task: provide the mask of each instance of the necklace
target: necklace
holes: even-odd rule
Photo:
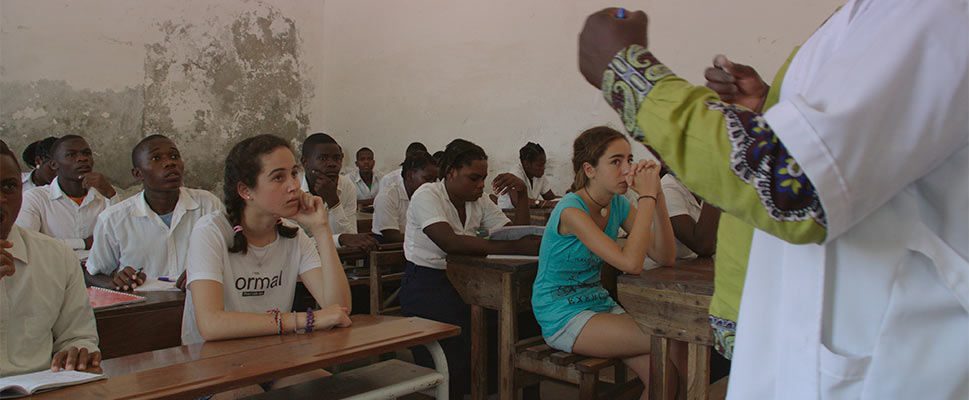
[[[249,249],[255,257],[257,262],[257,268],[262,271],[263,262],[269,249],[270,244],[260,248],[253,246]],[[260,251],[262,254],[260,257]]]
[[[586,191],[587,195],[591,201],[595,204],[600,207],[600,215],[605,218],[608,214],[608,210],[606,205],[603,205],[597,202],[593,197],[588,191],[587,189],[582,189]]]

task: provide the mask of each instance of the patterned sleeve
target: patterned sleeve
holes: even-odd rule
[[[606,101],[619,113],[625,128],[633,139],[654,148],[685,185],[711,203],[757,228],[792,243],[820,243],[825,239],[827,223],[824,210],[813,185],[761,115],[742,107],[724,103],[711,89],[692,85],[677,76],[642,46],[633,45],[619,51],[603,74],[602,88]]]

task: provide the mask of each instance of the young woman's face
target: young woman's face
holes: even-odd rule
[[[537,178],[541,178],[544,174],[547,160],[545,155],[539,155],[535,160],[531,161],[523,161],[522,164],[524,170],[529,177]]]
[[[255,207],[267,213],[286,218],[291,217],[299,211],[300,182],[298,178],[298,167],[294,155],[288,148],[280,147],[260,157],[262,167],[257,177],[255,187],[251,188],[242,188],[239,193],[246,201],[248,207]]]
[[[475,201],[482,196],[488,171],[488,164],[486,160],[474,160],[469,164],[457,169],[453,169],[448,172],[447,185],[448,192],[452,195],[464,201]]]
[[[607,145],[606,149],[602,156],[597,160],[596,166],[592,167],[589,181],[589,185],[595,185],[611,193],[618,194],[624,194],[628,189],[628,184],[625,178],[630,174],[633,158],[629,142],[624,139],[615,139]]]

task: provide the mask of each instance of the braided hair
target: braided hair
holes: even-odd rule
[[[258,176],[262,169],[262,156],[282,147],[292,151],[287,141],[274,135],[264,134],[245,139],[234,146],[226,157],[224,175],[224,202],[229,222],[233,226],[241,226],[245,202],[239,194],[237,189],[239,182],[251,188],[255,187]],[[231,253],[239,253],[246,254],[248,245],[244,232],[240,230],[235,232],[232,245],[227,249]],[[294,238],[298,232],[298,228],[277,224],[276,229],[279,235],[286,238]]]
[[[481,160],[487,160],[487,156],[481,147],[473,143],[463,139],[455,139],[445,147],[444,154],[439,163],[440,175],[442,178],[446,177],[451,170],[455,170],[468,165],[471,165],[472,161]]]
[[[544,156],[546,154],[543,148],[539,144],[531,142],[529,142],[519,150],[520,161],[524,162],[526,161],[533,162],[537,160],[540,156]]]
[[[433,157],[426,152],[417,152],[406,158],[402,164],[401,173],[402,178],[406,178],[406,173],[410,171],[416,171],[424,169],[430,165],[437,165]]]

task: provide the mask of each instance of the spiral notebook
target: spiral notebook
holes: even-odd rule
[[[103,308],[145,301],[145,297],[93,286],[88,288],[88,293],[91,306],[95,310]]]

